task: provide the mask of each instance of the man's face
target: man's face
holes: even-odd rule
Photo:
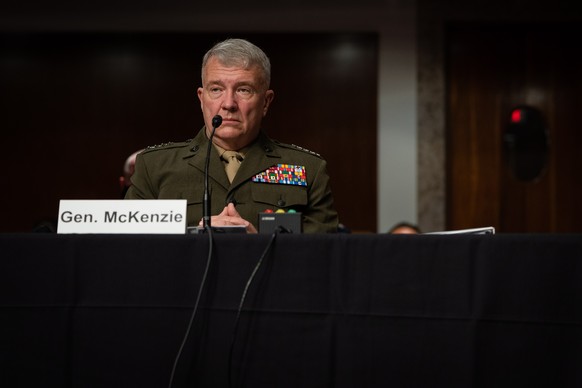
[[[204,71],[203,84],[197,91],[200,100],[208,137],[212,130],[212,118],[217,114],[222,116],[223,121],[215,133],[214,142],[226,150],[238,150],[250,144],[258,135],[261,128],[261,121],[266,114],[274,95],[273,90],[266,90],[266,85],[262,82],[261,73],[258,68],[254,67],[247,69],[236,67],[227,67],[221,64],[216,58],[212,57],[208,61]]]

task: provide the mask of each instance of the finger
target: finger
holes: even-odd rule
[[[248,222],[247,221],[246,229],[247,233],[251,233],[254,234],[258,233],[256,229],[252,223]]]
[[[236,209],[235,205],[233,203],[229,203],[225,209],[227,212],[228,216],[242,218]]]
[[[220,214],[216,215],[220,217],[224,216],[228,216],[230,215],[229,212],[228,206],[225,206]]]

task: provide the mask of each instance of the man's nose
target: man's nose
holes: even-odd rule
[[[222,102],[222,109],[229,111],[233,111],[237,109],[238,106],[236,98],[236,92],[233,90],[227,90],[224,95],[224,98]]]

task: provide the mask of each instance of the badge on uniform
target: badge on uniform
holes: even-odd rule
[[[304,166],[285,164],[277,164],[258,174],[253,177],[251,181],[255,182],[285,184],[303,186],[307,186],[305,168]]]

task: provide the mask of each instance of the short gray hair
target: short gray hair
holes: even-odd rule
[[[202,80],[204,83],[204,71],[208,61],[212,57],[216,57],[220,63],[226,66],[235,66],[247,69],[256,66],[260,69],[263,75],[263,80],[267,89],[269,88],[271,75],[271,66],[269,58],[260,48],[246,40],[242,39],[228,39],[218,43],[205,53],[202,63]]]

